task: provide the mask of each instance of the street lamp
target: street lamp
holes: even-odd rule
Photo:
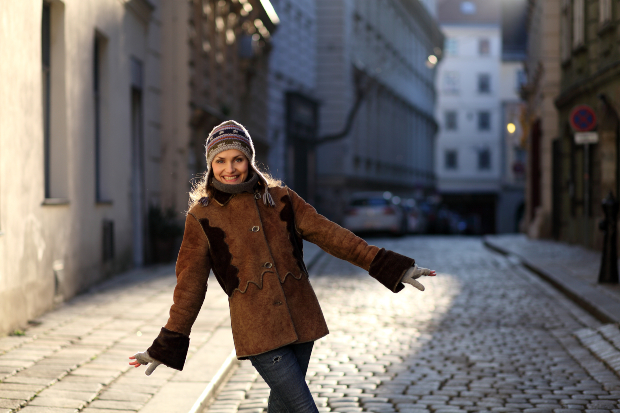
[[[513,122],[507,124],[507,131],[511,134],[513,134],[516,130],[516,126]]]

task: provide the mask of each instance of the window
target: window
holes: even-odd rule
[[[478,74],[478,93],[483,94],[488,94],[491,92],[490,79],[490,75],[485,73],[481,73],[483,74]]]
[[[584,4],[584,0],[573,0],[573,48],[577,48],[583,45],[585,40],[584,35],[585,27]]]
[[[42,16],[42,75],[43,119],[44,167],[44,194],[45,198],[51,198],[51,158],[50,154],[51,126],[51,60],[51,5],[44,1]]]
[[[44,204],[65,204],[68,193],[67,131],[66,118],[66,94],[64,32],[64,2],[43,2],[42,7],[41,34],[41,60],[42,68],[41,87],[42,117],[41,122],[43,141]]]
[[[571,55],[571,39],[572,35],[571,24],[571,0],[562,0],[561,28],[561,58],[563,62],[569,59]]]
[[[107,55],[107,39],[103,34],[96,32],[94,37],[93,60],[93,88],[94,110],[94,158],[95,196],[95,202],[104,203],[110,202],[109,193],[106,191],[109,186],[109,173],[106,169],[105,155],[107,152],[106,131],[108,108],[107,104],[108,98],[107,92],[108,86]]]
[[[457,56],[458,54],[458,40],[455,38],[446,38],[444,48],[444,50],[447,56]]]
[[[459,73],[455,71],[448,71],[444,73],[444,93],[456,95],[459,94],[460,88]]]
[[[478,49],[480,57],[481,56],[489,56],[490,54],[490,40],[486,38],[481,38],[483,39],[479,39]]]
[[[445,151],[444,155],[444,159],[445,169],[450,170],[456,170],[458,167],[458,155],[457,151],[453,149],[450,149]]]
[[[489,111],[482,111],[478,112],[478,130],[481,131],[489,131],[491,127],[491,115]]]
[[[489,170],[491,167],[491,154],[489,148],[485,148],[478,151],[478,170]]]
[[[456,111],[446,111],[445,114],[445,129],[448,130],[456,130],[458,126],[457,113]]]
[[[607,23],[611,21],[612,17],[612,0],[599,0],[599,23],[602,25]]]
[[[527,84],[527,75],[525,71],[526,70],[520,69],[516,71],[516,89],[517,91],[521,90],[522,87]]]
[[[561,61],[567,61],[571,56],[571,36],[572,38],[571,29],[571,0],[562,0],[561,30]]]
[[[460,5],[460,9],[461,13],[468,15],[472,15],[476,13],[476,5],[474,2],[470,1],[463,1]]]

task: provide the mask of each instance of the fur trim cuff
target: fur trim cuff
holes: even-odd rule
[[[148,354],[154,359],[162,363],[171,368],[182,371],[189,347],[189,337],[162,327],[159,336],[154,340],[152,345],[147,350]]]
[[[404,285],[401,281],[406,271],[412,267],[415,263],[414,259],[402,255],[389,250],[382,249],[377,254],[370,265],[369,274],[376,279],[393,292],[396,293],[403,289]]]

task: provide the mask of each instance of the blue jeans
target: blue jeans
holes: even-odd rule
[[[314,342],[305,343],[288,345],[250,358],[251,363],[269,386],[271,390],[268,402],[268,413],[319,413],[305,380],[307,370]]]

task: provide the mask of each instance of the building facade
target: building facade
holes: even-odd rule
[[[434,80],[435,72],[433,64],[441,52],[443,37],[427,6],[432,7],[432,2],[393,0],[385,1],[317,0],[318,75],[317,94],[320,101],[319,139],[341,135],[344,137],[318,146],[316,155],[317,185],[316,204],[323,213],[336,220],[341,219],[345,204],[352,192],[372,190],[390,191],[408,196],[434,191],[433,152],[436,124],[433,116],[435,100]]]
[[[0,9],[3,23],[0,27],[0,76],[4,79],[0,101],[0,333],[9,332],[49,309],[55,304],[83,290],[113,272],[143,264],[148,258],[147,205],[158,202],[160,196],[161,84],[159,73],[161,66],[161,18],[158,0],[101,1],[93,0],[26,0],[17,2],[1,2]]]
[[[496,232],[497,209],[502,177],[502,110],[500,92],[500,80],[502,61],[501,4],[495,1],[471,1],[445,0],[439,4],[439,20],[446,37],[445,56],[438,70],[437,83],[438,97],[436,117],[440,126],[436,146],[435,159],[438,190],[445,204],[472,222],[474,232],[491,233]]]
[[[270,54],[270,63],[268,92],[269,102],[269,119],[268,134],[270,142],[268,161],[269,172],[276,177],[283,180],[301,196],[309,201],[314,201],[316,184],[316,150],[309,142],[316,139],[318,126],[318,110],[319,104],[316,92],[317,82],[317,37],[316,0],[273,0],[273,6],[280,19],[280,24],[272,39],[273,48]]]
[[[232,118],[243,124],[251,133],[259,165],[267,163],[273,143],[270,133],[270,97],[269,80],[270,54],[273,47],[272,36],[280,22],[278,15],[268,0],[240,0],[236,1],[196,0],[189,1],[163,0],[163,24],[168,37],[162,39],[165,58],[162,70],[164,100],[175,105],[169,112],[163,114],[163,127],[165,131],[163,138],[162,165],[163,205],[181,219],[187,208],[191,181],[206,170],[206,165],[204,144],[209,133],[215,125]]]
[[[466,1],[456,0],[444,0],[439,3],[438,18],[446,37],[443,60],[438,70],[437,82],[438,98],[436,117],[440,126],[436,145],[435,160],[438,189],[444,204],[460,215],[469,233],[516,232],[523,203],[523,174],[519,172],[518,162],[523,162],[518,146],[521,129],[508,132],[507,124],[516,122],[520,112],[519,83],[522,78],[522,62],[524,51],[507,53],[505,30],[503,22],[503,2],[487,0]]]
[[[598,249],[602,247],[603,235],[597,226],[603,217],[601,202],[610,193],[618,197],[620,182],[619,154],[620,68],[620,50],[617,45],[620,34],[620,5],[616,2],[605,0],[588,1],[580,0],[563,0],[559,3],[561,80],[559,95],[555,101],[559,114],[557,149],[554,144],[554,163],[553,198],[553,232],[561,240]],[[593,111],[597,120],[594,125],[598,138],[597,142],[585,144],[578,140],[577,130],[571,124],[571,116],[575,108],[584,104]]]
[[[526,104],[526,111],[521,122],[528,154],[526,168],[526,208],[522,230],[533,238],[547,238],[558,235],[559,214],[554,213],[554,205],[557,205],[558,199],[554,197],[554,168],[559,166],[558,115],[554,102],[560,91],[561,64],[560,57],[560,0],[537,0],[529,3],[527,29],[528,27],[528,43],[526,63],[527,82],[522,89],[522,95]]]

